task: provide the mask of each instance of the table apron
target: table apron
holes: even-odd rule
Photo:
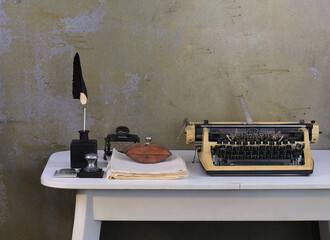
[[[162,221],[297,221],[330,220],[330,190],[80,190],[80,191],[92,196],[93,214],[95,220],[113,220],[151,221],[155,220]]]

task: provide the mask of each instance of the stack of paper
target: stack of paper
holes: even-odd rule
[[[178,155],[172,155],[167,159],[163,161],[158,163],[148,164],[139,163],[132,160],[124,154],[117,151],[113,149],[112,155],[108,165],[107,176],[108,179],[157,179],[177,179],[188,176],[188,172],[184,161],[182,157]]]

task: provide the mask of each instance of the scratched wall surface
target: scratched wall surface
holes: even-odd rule
[[[183,139],[176,141],[184,116],[193,121],[241,121],[245,119],[236,96],[244,95],[254,121],[276,121],[317,120],[323,132],[315,149],[330,149],[329,77],[330,73],[330,5],[329,1],[287,0],[270,1],[264,0],[184,0],[98,1],[0,0],[0,235],[8,239],[45,239],[70,239],[74,206],[74,193],[70,191],[48,189],[40,185],[40,176],[49,156],[56,151],[69,149],[70,140],[78,136],[77,131],[82,128],[82,110],[78,100],[73,100],[71,95],[72,63],[74,54],[79,51],[84,76],[89,95],[87,127],[90,131],[90,137],[97,139],[101,150],[104,143],[104,134],[113,133],[117,125],[126,125],[140,137],[151,136],[156,142],[173,149],[192,148],[185,145]]]

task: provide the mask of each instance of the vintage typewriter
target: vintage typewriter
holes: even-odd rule
[[[318,142],[319,134],[319,127],[314,121],[308,122],[256,122],[251,124],[240,122],[209,122],[206,120],[203,122],[185,122],[186,144],[194,144],[198,150],[198,155],[201,163],[209,175],[244,174],[302,174],[307,175],[313,173],[313,159],[311,158],[310,143]]]

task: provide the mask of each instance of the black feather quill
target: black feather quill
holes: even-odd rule
[[[84,93],[88,99],[86,84],[85,86],[85,84],[82,73],[79,55],[80,54],[76,53],[73,64],[73,71],[72,94],[74,99],[80,99],[80,93]]]

